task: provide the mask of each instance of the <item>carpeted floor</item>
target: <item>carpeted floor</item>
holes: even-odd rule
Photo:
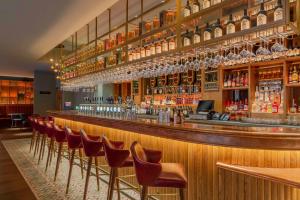
[[[46,149],[44,158],[39,165],[37,165],[38,157],[33,158],[33,152],[29,153],[30,138],[25,139],[3,140],[2,142],[7,151],[22,175],[35,195],[37,199],[45,200],[52,199],[66,199],[75,200],[83,198],[83,194],[85,179],[82,179],[79,165],[78,167],[76,164],[73,169],[72,177],[68,195],[65,195],[65,192],[67,180],[67,176],[69,168],[69,163],[66,154],[62,161],[61,166],[59,172],[56,182],[53,181],[54,177],[54,173],[56,161],[54,158],[46,174],[45,172],[46,158],[47,152],[47,147]],[[97,190],[96,177],[91,175],[89,186],[88,195],[88,199],[99,200],[105,200],[107,192],[107,186],[108,176],[101,176],[100,191]],[[121,195],[121,200],[130,199],[139,199],[139,194],[132,190],[126,190],[126,193]],[[115,192],[114,199],[117,199],[117,196]],[[121,188],[126,186],[122,185],[121,184]],[[78,159],[76,162],[79,163]]]

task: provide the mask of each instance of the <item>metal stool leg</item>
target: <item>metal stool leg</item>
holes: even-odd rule
[[[112,200],[113,198],[114,187],[116,178],[116,169],[112,168],[111,170],[110,179],[108,192],[108,196],[107,200]]]
[[[75,149],[72,149],[71,157],[70,160],[70,164],[68,178],[66,192],[67,195],[68,193],[69,188],[71,177],[72,171],[74,158],[75,154]]]
[[[90,173],[92,165],[92,159],[94,158],[90,157],[89,157],[87,170],[86,179],[84,193],[84,195],[83,199],[85,200],[87,195],[88,186],[89,182]]]
[[[48,153],[46,165],[45,172],[47,171],[48,167],[50,164],[50,157],[52,153],[53,150],[54,138],[51,138],[50,143],[48,150]]]
[[[40,149],[38,161],[38,165],[39,164],[41,159],[44,145],[46,137],[46,136],[44,133],[41,140]]]
[[[31,141],[30,145],[30,149],[29,152],[31,152],[33,148],[35,143],[36,135],[35,130],[33,130]]]
[[[148,187],[146,186],[142,186],[141,199],[142,200],[147,200],[148,196]]]
[[[184,189],[181,188],[179,191],[180,193],[180,200],[184,200]]]
[[[55,170],[54,181],[56,181],[57,176],[60,164],[61,158],[62,149],[63,143],[59,143],[59,146],[57,158],[56,169]]]
[[[96,156],[95,159],[95,164],[96,172],[97,184],[97,188],[99,192],[100,189],[99,174],[98,164],[98,160]]]
[[[83,160],[82,153],[82,149],[79,149],[79,153],[80,161],[81,170],[82,180],[84,178],[83,165]]]
[[[40,135],[41,134],[37,133],[37,136],[35,144],[34,157],[35,157],[38,151],[40,140]]]

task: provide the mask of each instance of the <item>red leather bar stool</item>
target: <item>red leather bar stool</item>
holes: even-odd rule
[[[54,125],[54,133],[55,141],[58,145],[58,149],[56,165],[54,177],[54,181],[56,181],[57,176],[61,160],[62,154],[63,145],[67,142],[65,130],[64,130],[60,127],[58,125]]]
[[[38,165],[43,158],[44,156],[44,154],[46,143],[46,139],[47,135],[46,130],[46,121],[39,120],[38,122],[39,130],[39,136],[41,140],[40,147],[39,155],[38,160]]]
[[[156,196],[154,195],[148,195],[148,187],[159,187],[178,188],[180,192],[180,200],[184,200],[184,190],[187,185],[187,179],[182,165],[175,163],[160,163],[161,157],[161,152],[157,151],[144,149],[138,142],[134,142],[130,148],[133,159],[138,183],[142,186],[141,199],[142,200],[148,199],[148,196]]]
[[[83,147],[81,139],[80,133],[70,129],[71,128],[66,127],[65,129],[66,137],[67,135],[68,146],[69,150],[71,150],[70,164],[68,178],[66,190],[66,194],[68,194],[69,186],[70,183],[73,166],[74,163],[75,151],[78,150],[80,163],[81,169],[81,174],[83,179],[83,168],[82,153],[82,149]]]
[[[51,164],[53,151],[54,151],[54,144],[55,136],[54,138],[55,132],[54,126],[53,122],[46,122],[46,125],[45,130],[47,134],[48,140],[49,138],[48,152],[45,171],[46,172],[48,168]]]
[[[38,153],[38,151],[40,146],[41,134],[42,136],[41,132],[43,132],[43,127],[40,126],[40,122],[44,122],[45,118],[41,117],[38,117],[34,119],[34,125],[36,132],[35,136],[34,149],[34,158]]]
[[[81,139],[82,141],[83,147],[86,157],[88,157],[88,162],[86,178],[84,193],[84,195],[83,199],[86,199],[89,181],[90,174],[93,160],[94,157],[95,162],[96,170],[97,186],[99,191],[100,187],[99,176],[98,162],[98,158],[105,155],[104,151],[102,150],[103,146],[102,142],[100,138],[101,137],[96,137],[88,136],[85,132],[84,130],[80,130]]]
[[[36,131],[35,118],[36,117],[30,116],[28,117],[30,126],[32,129],[32,135],[31,139],[30,148],[29,152],[31,152],[33,148],[35,143],[36,133],[37,129]]]
[[[38,152],[40,139],[40,130],[39,121],[43,119],[36,118],[35,120],[34,118],[34,124],[36,132],[35,144],[34,149],[34,158]]]
[[[114,141],[109,141],[104,135],[102,138],[105,155],[107,162],[111,169],[110,176],[108,191],[108,195],[107,200],[112,200],[113,198],[113,194],[115,183],[116,182],[117,189],[118,193],[118,200],[120,200],[120,191],[119,180],[120,176],[118,174],[118,169],[128,167],[133,167],[133,161],[129,150],[124,149],[124,142]],[[126,177],[130,177],[128,176],[123,176]]]

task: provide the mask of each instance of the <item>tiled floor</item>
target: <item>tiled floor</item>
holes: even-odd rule
[[[58,177],[55,183],[53,180],[56,160],[52,161],[51,165],[45,174],[46,157],[47,153],[47,147],[46,149],[45,156],[42,162],[37,166],[37,156],[33,159],[33,152],[29,153],[29,147],[30,139],[19,139],[17,140],[9,140],[3,141],[3,144],[12,158],[18,168],[38,199],[68,199],[75,200],[83,198],[84,180],[81,176],[80,167],[75,165],[73,169],[73,174],[68,195],[65,195],[65,190],[69,165],[67,158],[62,159],[61,168],[60,166]],[[102,200],[106,199],[107,190],[107,186],[108,176],[102,176],[102,179],[100,183],[100,191],[97,191],[96,177],[92,176],[90,179],[88,194],[88,199],[98,200]],[[130,190],[126,192],[130,197],[130,198],[124,195],[120,195],[122,200],[131,199],[139,199],[139,194]],[[115,194],[113,199],[117,199],[117,195]]]

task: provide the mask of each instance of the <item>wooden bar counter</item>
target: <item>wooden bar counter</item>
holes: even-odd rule
[[[132,121],[78,115],[70,112],[56,112],[52,111],[48,114],[54,117],[55,123],[78,130],[83,128],[89,135],[105,135],[112,140],[120,140],[125,142],[127,148],[129,148],[133,141],[139,141],[144,147],[163,151],[163,162],[178,162],[184,164],[188,180],[188,188],[186,192],[187,199],[192,200],[215,200],[219,199],[240,200],[290,200],[296,200],[300,199],[300,190],[277,182],[272,182],[217,168],[216,163],[219,162],[244,166],[274,168],[300,168],[300,129],[296,128],[272,127],[250,127],[219,125],[213,125],[194,123],[186,123],[178,125],[165,125],[157,124],[155,120],[144,119],[140,119]],[[129,174],[133,170],[127,170],[122,172]],[[135,179],[133,179],[128,181],[136,185]],[[176,199],[173,197],[166,197],[160,199]]]

